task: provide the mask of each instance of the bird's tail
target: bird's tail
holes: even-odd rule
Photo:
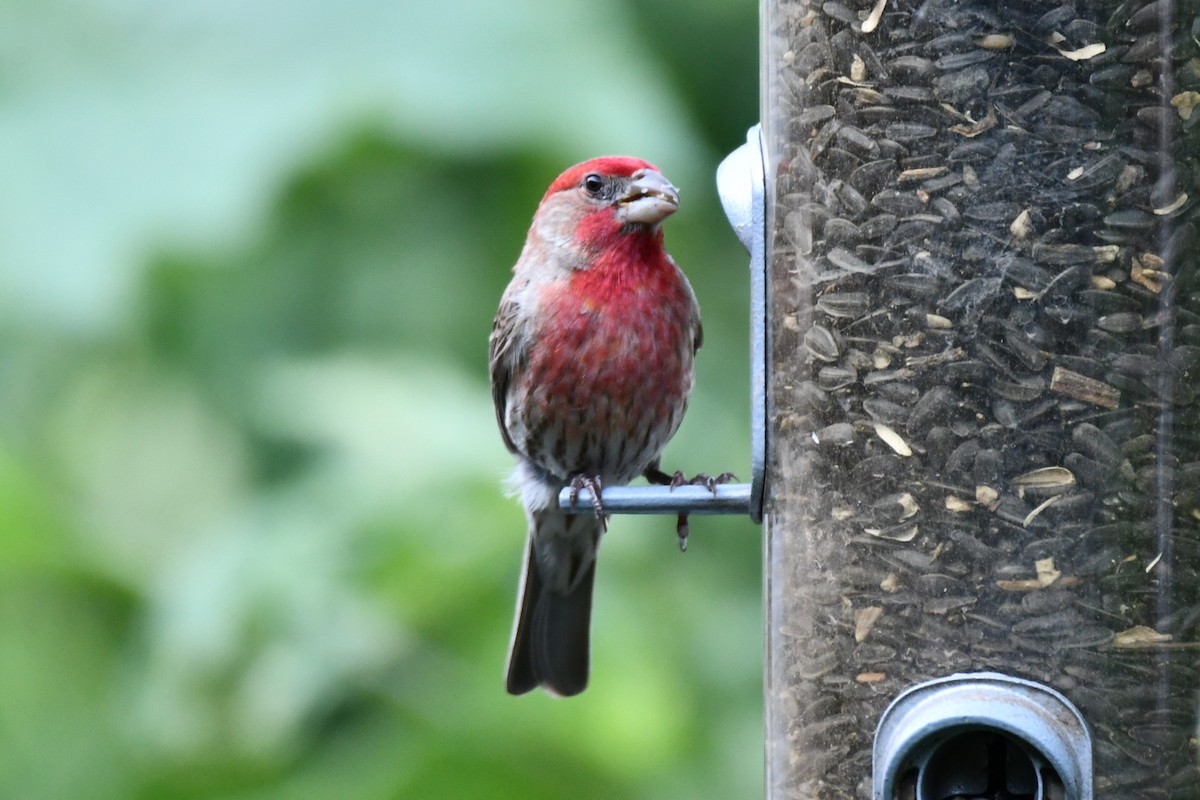
[[[590,622],[597,546],[604,524],[590,514],[568,515],[554,507],[530,512],[530,526],[508,667],[507,691],[516,696],[539,686],[558,696],[575,696],[586,688],[590,664]]]

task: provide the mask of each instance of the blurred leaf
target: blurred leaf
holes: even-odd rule
[[[65,566],[71,558],[65,522],[54,507],[52,498],[27,465],[17,461],[14,455],[0,448],[0,581],[16,570],[36,568],[46,569]]]
[[[52,419],[52,434],[65,480],[72,491],[71,512],[88,521],[91,552],[105,562],[114,575],[137,581],[152,575],[173,550],[244,499],[245,457],[238,435],[212,416],[186,383],[158,374],[135,362],[99,365],[78,374],[66,400]]]
[[[50,800],[64,797],[127,798],[132,774],[124,722],[115,690],[120,663],[113,644],[128,619],[121,600],[97,586],[8,577],[0,585],[0,743],[0,796]]]
[[[404,648],[403,632],[386,619],[355,584],[339,525],[304,504],[276,498],[250,510],[245,519],[231,521],[224,531],[196,542],[165,567],[154,597],[155,612],[146,625],[143,673],[138,680],[137,717],[147,744],[164,753],[187,760],[218,752],[235,759],[260,758],[272,763],[305,743],[307,728],[345,701],[347,688],[389,663]]]

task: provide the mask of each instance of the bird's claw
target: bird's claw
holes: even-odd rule
[[[603,482],[600,476],[576,475],[570,482],[569,500],[572,510],[576,507],[580,491],[587,488],[593,499],[593,507],[596,518],[601,521],[605,529],[607,525],[607,515],[604,509],[602,498]]]
[[[690,479],[683,472],[679,470],[670,475],[662,471],[657,461],[645,470],[644,475],[649,482],[660,485],[667,485],[672,490],[684,485],[703,485],[716,497],[716,487],[721,484],[738,481],[737,476],[730,472],[725,472],[715,477],[701,473]],[[679,542],[680,552],[686,552],[689,533],[689,516],[687,512],[679,512],[677,519],[676,530]]]
[[[730,472],[725,472],[715,477],[701,472],[689,480],[681,471],[676,471],[672,477],[670,485],[671,489],[686,485],[697,485],[704,486],[716,497],[716,487],[722,484],[738,481],[737,476]]]
[[[690,532],[688,520],[688,514],[685,512],[679,512],[677,519],[677,526],[676,530],[678,538],[680,553],[686,553],[689,534]]]
[[[730,472],[723,473],[715,477],[704,473],[701,473],[688,480],[682,471],[676,471],[672,477],[669,485],[672,490],[683,485],[702,485],[716,497],[716,487],[721,484],[738,481],[737,476]],[[690,531],[687,512],[680,512],[677,518],[677,532],[681,552],[686,552],[688,537]]]

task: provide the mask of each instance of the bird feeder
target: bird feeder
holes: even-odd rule
[[[767,797],[946,800],[953,798],[1200,798],[1200,246],[1200,5],[1178,0],[1082,0],[1060,4],[1022,0],[763,0],[763,121],[719,168],[717,185],[731,223],[751,255],[751,381],[754,469],[750,485],[606,490],[607,511],[748,513],[766,526],[766,679]]]
[[[967,0],[774,1],[764,3],[764,147],[769,255],[767,314],[768,482],[764,516],[768,545],[767,761],[769,798],[1200,798],[1197,739],[1200,668],[1200,257],[1196,239],[1200,193],[1200,5],[1167,0],[1079,0],[1073,3]]]

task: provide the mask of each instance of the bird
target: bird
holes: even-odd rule
[[[509,486],[524,504],[528,531],[506,679],[507,692],[518,696],[539,687],[553,696],[570,697],[586,689],[590,668],[590,626],[598,544],[608,525],[602,502],[603,487],[624,485],[641,475],[653,483],[679,485],[683,474],[668,475],[660,469],[660,455],[682,421],[694,383],[694,358],[704,339],[699,306],[689,280],[664,248],[662,222],[679,208],[679,191],[649,162],[626,156],[607,156],[584,161],[563,171],[550,185],[541,200],[497,312],[489,342],[489,368],[495,412],[503,440],[518,462]],[[573,500],[584,487],[593,494],[595,513],[569,514],[559,508],[558,495],[569,486]],[[686,534],[686,516],[679,515],[681,546]]]

